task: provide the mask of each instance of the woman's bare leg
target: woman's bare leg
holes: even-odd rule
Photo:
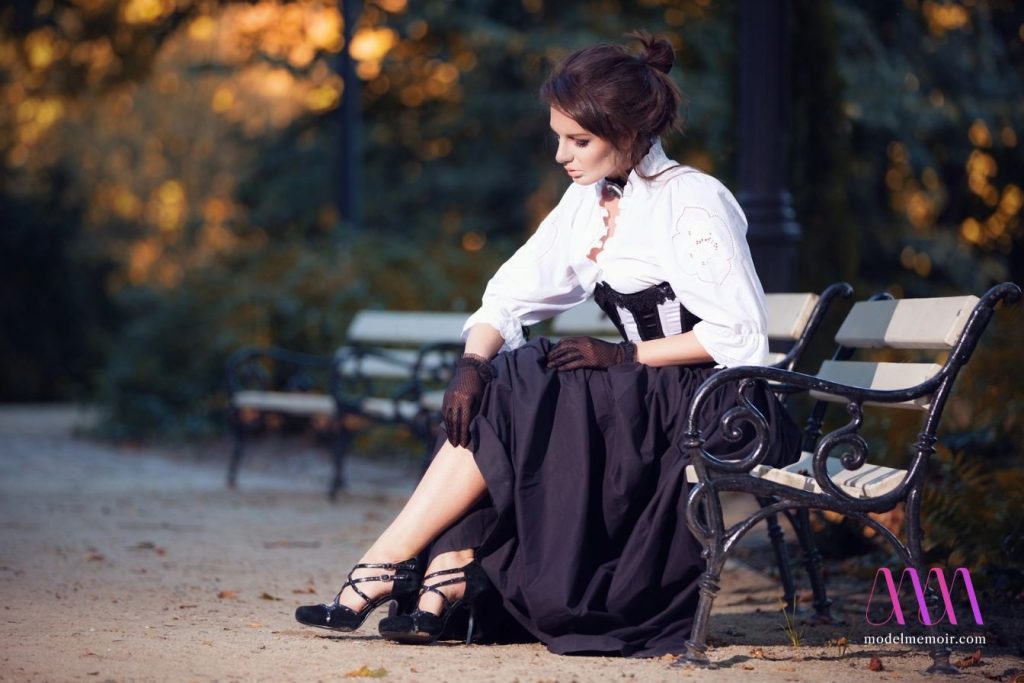
[[[444,530],[471,508],[486,490],[486,485],[470,451],[446,441],[434,458],[412,495],[398,515],[358,562],[363,563],[381,563],[401,561],[417,555]],[[349,587],[339,597],[339,603],[357,610],[366,602]],[[391,582],[366,582],[358,585],[371,598],[390,590]],[[355,572],[353,577],[381,575],[381,570],[368,569]],[[445,553],[451,555],[458,561],[457,553]],[[470,560],[466,560],[454,566],[460,566]]]

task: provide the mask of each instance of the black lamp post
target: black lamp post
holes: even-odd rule
[[[336,160],[336,203],[341,220],[346,227],[358,227],[361,221],[361,108],[360,85],[350,51],[355,26],[358,20],[360,2],[356,0],[340,0],[344,26],[344,46],[338,57],[338,70],[344,83],[341,103],[338,109],[339,124],[338,153]]]
[[[797,285],[797,247],[801,234],[787,184],[788,107],[790,97],[787,16],[788,0],[741,0],[739,22],[740,101],[739,106],[739,200],[748,218],[748,239],[758,274],[767,292],[793,291]]]

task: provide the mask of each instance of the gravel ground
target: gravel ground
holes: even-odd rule
[[[324,455],[299,440],[262,442],[243,469],[239,491],[222,486],[227,442],[193,447],[116,447],[75,436],[75,429],[89,414],[62,406],[0,406],[0,645],[0,681],[312,681],[375,677],[393,681],[737,681],[919,680],[928,662],[924,645],[863,645],[863,595],[846,595],[853,583],[831,577],[833,594],[843,595],[845,625],[803,625],[802,645],[794,648],[782,628],[777,580],[742,563],[729,563],[712,620],[710,653],[718,669],[670,668],[671,659],[649,660],[554,656],[538,645],[401,647],[377,638],[375,617],[355,634],[340,635],[299,626],[291,616],[297,605],[331,598],[351,564],[397,510],[414,484],[414,471],[356,460],[350,464],[350,487],[333,506],[323,496],[329,472]],[[1024,680],[1019,618],[987,618],[981,660],[963,670],[962,680]],[[954,647],[954,660],[968,657],[975,647]],[[851,641],[845,652],[827,642],[845,636]],[[882,662],[882,671],[870,670],[873,657]]]

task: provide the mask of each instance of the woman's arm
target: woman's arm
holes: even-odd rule
[[[505,342],[499,332],[489,324],[483,323],[477,323],[470,328],[465,345],[465,353],[480,356],[487,359],[493,358]]]
[[[713,358],[700,343],[692,330],[683,334],[654,340],[636,342],[636,358],[637,362],[654,367],[662,367],[671,365],[692,364],[712,362]]]

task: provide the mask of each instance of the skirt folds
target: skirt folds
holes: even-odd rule
[[[554,371],[545,366],[550,341],[542,338],[494,359],[497,377],[489,383],[478,416],[473,420],[471,450],[486,482],[488,496],[438,538],[430,550],[431,555],[471,547],[500,594],[500,609],[490,608],[482,616],[490,640],[519,639],[523,629],[555,653],[651,656],[680,652],[689,633],[698,598],[697,580],[704,568],[700,546],[687,528],[685,467],[690,462],[680,449],[689,403],[700,384],[716,370],[709,366],[676,366],[657,368],[631,363],[598,370]],[[763,391],[753,399],[775,433],[766,463],[790,463],[798,454],[799,430],[773,396]],[[720,431],[719,416],[737,404],[735,387],[715,392],[704,413],[706,449],[722,457],[741,457],[751,450],[752,429],[740,442],[727,441]]]

